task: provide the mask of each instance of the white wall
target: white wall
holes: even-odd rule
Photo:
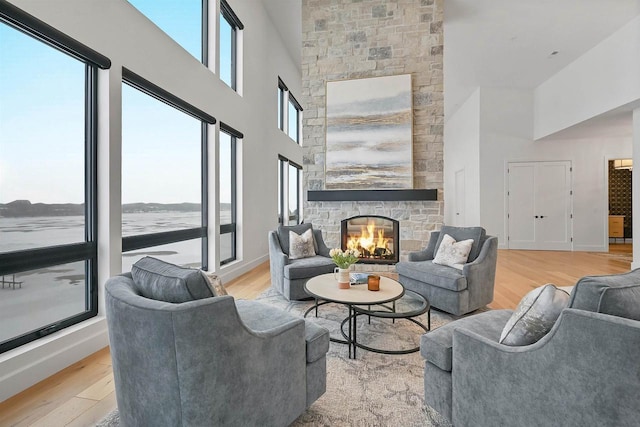
[[[507,163],[517,161],[541,161],[568,160],[572,162],[573,172],[573,206],[574,217],[573,226],[574,250],[589,251],[604,251],[607,247],[607,232],[608,204],[606,182],[607,178],[606,159],[631,157],[632,148],[631,137],[606,137],[571,139],[548,138],[541,141],[533,141],[533,93],[526,90],[481,88],[480,93],[480,152],[481,222],[489,234],[498,235],[500,247],[506,247],[507,230],[505,188]]]
[[[535,89],[535,140],[544,137],[606,112],[640,99],[640,15]]]
[[[210,261],[210,269],[215,269],[226,281],[268,259],[267,232],[277,226],[277,155],[281,154],[302,165],[302,149],[277,127],[277,77],[281,76],[294,94],[299,96],[301,89],[300,65],[293,62],[260,1],[227,0],[244,25],[242,62],[244,71],[241,96],[229,88],[211,71],[194,58],[125,0],[69,0],[54,2],[38,0],[10,0],[17,6],[106,56],[112,61],[111,70],[100,72],[99,93],[99,167],[100,211],[104,213],[99,224],[100,295],[107,277],[120,273],[120,196],[117,192],[120,187],[121,101],[121,67],[126,67],[150,81],[244,133],[242,144],[239,187],[241,193],[239,227],[242,240],[239,244],[240,260],[220,270]],[[0,401],[1,401],[108,344],[101,295],[99,317],[0,355]],[[211,207],[215,206],[215,167],[210,165]],[[215,132],[211,132],[210,149],[216,140]],[[210,160],[215,160],[215,150],[211,150]],[[209,237],[217,236],[212,226]],[[210,4],[217,8],[217,1],[210,0]]]
[[[445,123],[444,132],[444,193],[446,201],[444,205],[444,223],[450,225],[455,224],[455,213],[458,209],[456,201],[455,175],[459,170],[464,169],[465,183],[464,208],[465,216],[464,221],[467,226],[480,225],[480,219],[480,92],[478,88],[456,111]]]

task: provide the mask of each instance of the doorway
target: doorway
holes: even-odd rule
[[[510,162],[507,169],[508,183],[507,195],[508,201],[507,221],[508,227],[507,241],[509,249],[556,250],[572,250],[572,182],[571,177],[572,169],[570,161],[554,161],[550,162]]]
[[[632,174],[633,164],[632,159],[614,159],[608,161],[608,230],[609,252],[618,253],[632,253],[632,229],[633,225],[632,216]]]

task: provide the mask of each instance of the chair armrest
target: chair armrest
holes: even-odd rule
[[[464,264],[463,267],[463,275],[468,276],[478,270],[489,268],[493,269],[495,272],[497,261],[497,237],[493,236],[487,238],[482,247],[479,255],[473,262]]]
[[[565,309],[550,332],[535,344],[519,347],[505,346],[462,328],[454,330],[452,378],[453,396],[453,425],[585,425],[633,425],[638,416],[637,396],[640,391],[640,372],[635,354],[640,346],[640,322],[581,310]]]
[[[434,259],[435,253],[435,247],[440,234],[437,230],[433,232],[431,232],[428,244],[426,248],[420,251],[410,252],[408,255],[408,261],[425,261]]]
[[[329,253],[330,249],[327,247],[325,243],[322,235],[322,231],[318,229],[313,229],[314,235],[315,240],[318,248],[318,253],[316,254],[326,257],[330,257]]]
[[[285,265],[289,264],[289,258],[282,250],[277,236],[275,231],[270,231],[268,235],[269,239],[269,252],[270,260],[273,265],[279,266],[280,269],[284,268]]]

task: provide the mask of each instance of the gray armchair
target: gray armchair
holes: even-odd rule
[[[209,297],[178,303],[166,302],[145,297],[154,286],[134,281],[135,273],[110,278],[106,285],[106,307],[117,402],[122,424],[129,426],[196,426],[213,425],[246,426],[282,426],[290,424],[324,393],[326,382],[326,353],[329,347],[328,331],[278,309],[253,301],[236,301],[230,296]],[[164,290],[184,280],[192,295],[196,278],[182,278],[165,270]]]
[[[637,357],[640,341],[640,269],[626,274],[607,276],[594,276],[582,278],[573,289],[568,308],[564,309],[550,332],[534,344],[513,348],[498,343],[501,332],[512,313],[511,309],[486,312],[455,321],[424,335],[421,341],[421,354],[426,359],[424,375],[425,402],[457,426],[490,426],[507,425],[524,427],[555,426],[637,426],[640,415],[638,400],[640,393],[640,363]],[[607,308],[603,294],[613,291],[614,298]]]
[[[336,266],[329,256],[329,249],[324,242],[321,231],[313,228],[313,232],[316,248],[316,256],[298,259],[289,259],[289,231],[301,234],[312,227],[311,223],[292,226],[279,226],[276,231],[270,231],[268,235],[270,264],[271,283],[274,288],[289,300],[298,300],[311,298],[304,290],[305,283],[311,278],[319,275],[333,272]]]
[[[480,227],[455,227],[443,226],[441,232],[432,232],[427,248],[421,251],[409,253],[409,261],[396,263],[396,270],[399,276],[399,281],[405,288],[415,291],[429,300],[432,307],[457,315],[462,315],[483,307],[492,302],[493,297],[497,257],[497,237],[487,236],[484,229]],[[445,233],[450,235],[457,241],[472,238],[474,242],[467,262],[461,270],[451,267],[432,263],[442,237]]]

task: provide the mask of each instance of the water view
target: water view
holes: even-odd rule
[[[85,268],[84,261],[45,268],[0,277],[0,343],[46,325],[85,312]],[[50,216],[46,217],[0,217],[0,253],[80,242],[84,241],[84,216]],[[198,227],[202,224],[200,211],[165,211],[161,212],[136,212],[123,214],[123,235],[128,236],[161,232]],[[201,239],[181,242],[123,253],[122,270],[129,271],[135,262],[145,256],[153,256],[175,264],[196,268],[201,267]],[[221,254],[230,252],[226,238],[222,240]],[[221,220],[229,222],[230,212],[224,211]]]

